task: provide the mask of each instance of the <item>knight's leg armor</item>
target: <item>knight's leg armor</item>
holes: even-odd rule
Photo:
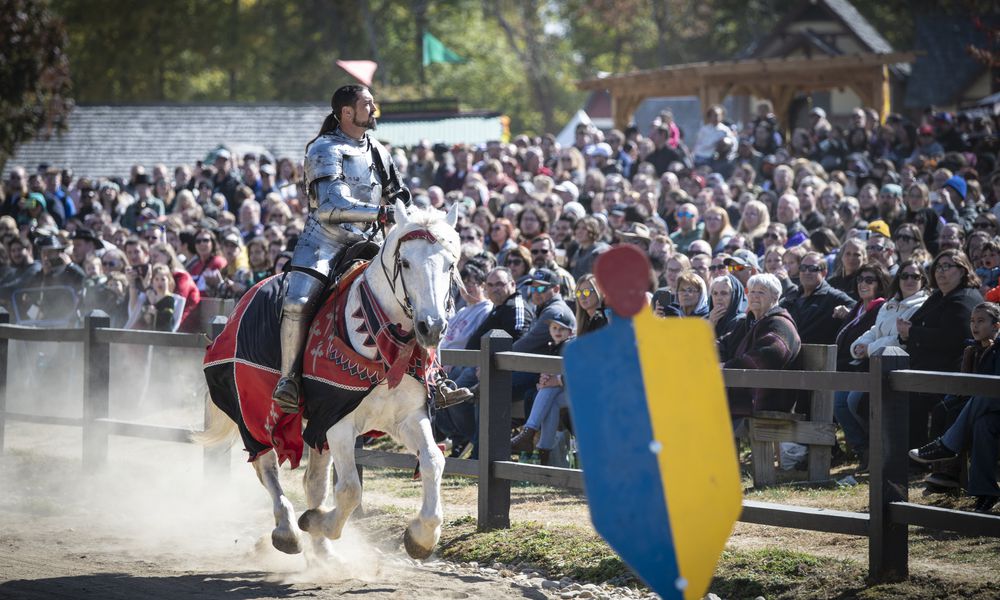
[[[271,396],[285,413],[293,413],[298,411],[300,392],[299,378],[301,366],[301,356],[312,319],[318,307],[325,285],[323,281],[306,272],[295,270],[288,274],[287,286],[282,308],[280,327],[281,359],[281,378]]]

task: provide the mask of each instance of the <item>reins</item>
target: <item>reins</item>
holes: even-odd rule
[[[393,252],[393,267],[391,275],[385,261],[385,253],[380,249],[379,256],[379,262],[384,275],[388,281],[393,297],[408,318],[412,321],[413,317],[413,311],[406,283],[401,273],[401,265],[400,250],[404,242],[419,239],[424,240],[432,244],[441,242],[438,238],[426,228],[420,228],[407,233],[400,237]],[[402,290],[403,300],[401,301],[397,292],[397,281]]]

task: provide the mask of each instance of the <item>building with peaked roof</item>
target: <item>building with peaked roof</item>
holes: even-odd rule
[[[847,0],[802,0],[789,10],[769,34],[751,44],[737,58],[792,58],[831,57],[860,54],[890,54],[895,52],[892,46],[870,22]],[[802,97],[791,106],[790,122],[800,124],[807,105],[818,106],[824,109],[834,121],[838,116],[846,117],[854,107],[867,103],[869,99],[860,97],[856,90],[848,88],[812,91],[809,99]],[[889,104],[901,104],[905,81],[910,72],[910,65],[906,63],[889,64]],[[875,106],[881,113],[885,107]]]
[[[973,17],[938,14],[926,14],[917,16],[914,49],[918,55],[913,65],[911,76],[907,82],[904,106],[909,109],[920,110],[930,106],[951,111],[971,105],[999,90],[994,83],[1000,79],[1000,71],[990,69],[982,63],[975,60],[968,52],[968,46],[972,45],[981,48],[989,48],[987,29],[1000,26],[1000,18],[981,16],[979,27]]]
[[[315,136],[331,108],[324,104],[286,103],[252,104],[225,103],[213,104],[174,104],[100,105],[78,105],[70,115],[67,131],[46,139],[36,139],[21,145],[4,167],[7,172],[16,165],[32,169],[40,163],[71,169],[78,175],[97,177],[127,176],[133,164],[149,167],[162,162],[170,167],[204,161],[218,148],[225,147],[238,156],[251,152],[258,154],[265,152],[275,158],[290,157],[297,161],[304,155],[305,144]],[[501,114],[491,112],[422,115],[413,114],[387,115],[380,120],[375,136],[396,146],[414,146],[422,139],[450,144],[459,142],[480,143],[501,138],[503,127]]]
[[[884,114],[891,104],[900,104],[912,54],[895,52],[890,44],[848,0],[801,0],[790,9],[772,30],[729,61],[668,65],[654,69],[581,82],[580,88],[611,91],[614,105],[611,116],[617,124],[652,112],[646,109],[646,104],[673,105],[665,97],[694,97],[702,107],[728,99],[729,117],[740,122],[751,119],[756,98],[766,98],[774,102],[781,123],[789,129],[804,122],[809,106],[823,107],[833,120],[846,119],[851,109],[860,105],[872,106]]]
[[[787,55],[795,51],[801,51],[807,54],[814,52],[829,55],[863,51],[877,53],[890,53],[894,51],[891,45],[848,0],[803,0],[786,13],[768,35],[753,42],[736,58],[761,58]]]

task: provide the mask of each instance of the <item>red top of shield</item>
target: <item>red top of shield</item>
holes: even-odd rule
[[[650,291],[652,279],[652,270],[647,255],[634,245],[618,245],[600,255],[595,262],[594,273],[605,298],[605,304],[621,317],[632,318],[648,303],[646,294]]]

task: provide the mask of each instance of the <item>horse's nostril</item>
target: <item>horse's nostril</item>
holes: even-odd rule
[[[417,329],[419,333],[423,336],[427,336],[429,333],[429,328],[426,321],[419,321],[417,324]]]

